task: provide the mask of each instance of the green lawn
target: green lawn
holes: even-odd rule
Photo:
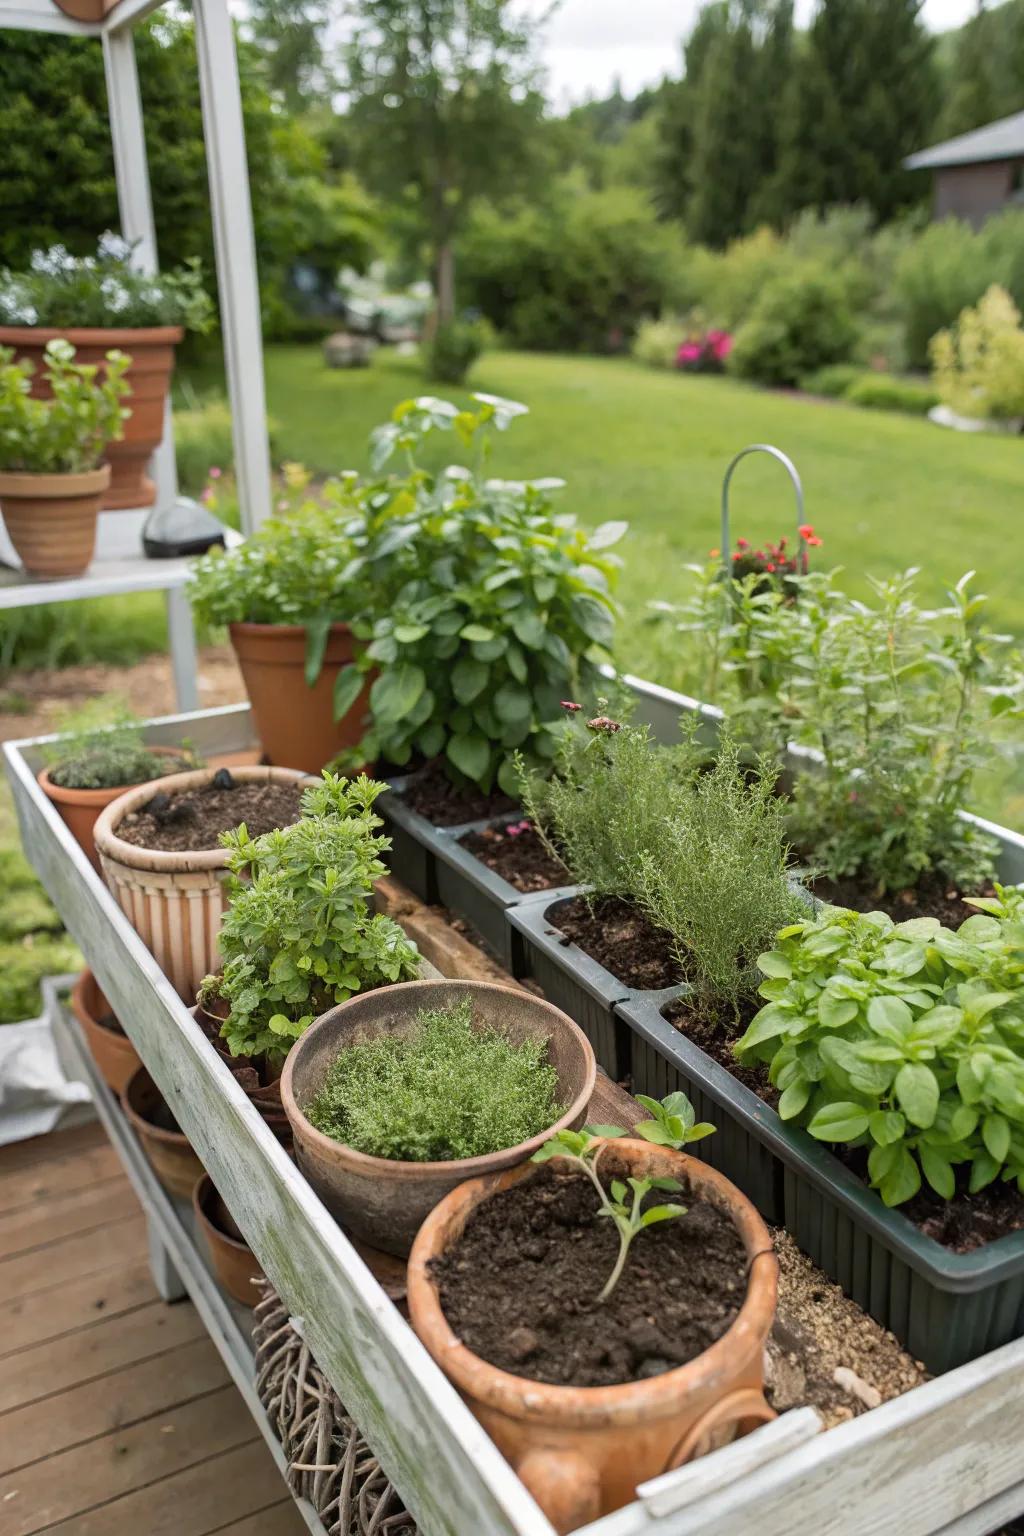
[[[1024,633],[1017,524],[1024,491],[1024,444],[1014,440],[950,433],[919,419],[757,390],[727,379],[663,374],[623,360],[507,353],[485,355],[471,376],[474,388],[523,400],[532,414],[512,427],[494,457],[495,472],[512,476],[559,474],[567,480],[566,502],[590,525],[614,516],[628,518],[632,532],[619,548],[625,559],[622,592],[628,615],[623,634],[623,660],[641,667],[651,654],[647,635],[637,622],[649,597],[671,597],[682,589],[681,565],[719,543],[719,498],[722,474],[733,452],[751,442],[775,443],[795,460],[804,481],[808,517],[825,539],[822,561],[847,567],[855,585],[861,574],[923,566],[931,596],[971,568],[976,568],[998,624]],[[315,347],[269,347],[266,360],[269,409],[278,426],[281,454],[321,471],[365,466],[367,434],[398,399],[426,389],[414,360],[380,354],[371,369],[351,372],[326,370]],[[759,541],[791,529],[795,521],[790,486],[781,468],[763,457],[745,462],[733,483],[733,531]],[[458,400],[459,391],[435,390]]]

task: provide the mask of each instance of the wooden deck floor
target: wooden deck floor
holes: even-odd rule
[[[306,1531],[267,1449],[190,1302],[165,1305],[155,1291],[148,1268],[146,1227],[139,1205],[101,1128],[92,1125],[0,1149],[0,1534],[8,1536],[229,1536],[305,1536]]]

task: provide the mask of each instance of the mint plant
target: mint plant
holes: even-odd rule
[[[652,1191],[676,1193],[684,1187],[672,1177],[612,1179],[606,1191],[598,1175],[598,1162],[609,1141],[630,1134],[617,1125],[591,1125],[579,1131],[561,1129],[533,1155],[532,1162],[543,1162],[555,1157],[564,1159],[592,1182],[599,1200],[597,1215],[614,1221],[620,1244],[615,1263],[597,1301],[602,1302],[610,1296],[621,1277],[632,1242],[642,1229],[685,1215],[687,1207],[677,1203],[662,1203],[644,1208],[643,1202]],[[714,1127],[707,1123],[695,1124],[695,1114],[686,1096],[678,1091],[660,1102],[641,1095],[637,1100],[652,1113],[652,1120],[639,1122],[633,1133],[653,1143],[677,1150],[714,1132]]]
[[[348,782],[325,772],[322,782],[303,791],[301,820],[252,840],[244,825],[221,836],[228,855],[230,904],[220,927],[221,973],[204,981],[203,993],[225,999],[231,1008],[220,1031],[233,1055],[265,1056],[280,1064],[293,1043],[321,1012],[360,991],[417,976],[418,950],[391,918],[371,913],[372,888],[386,868],[379,855],[391,845],[388,838],[375,835],[382,822],[371,807],[386,786],[363,776]]]
[[[765,1003],[735,1047],[741,1063],[767,1062],[772,1083],[781,1091],[779,1114],[804,1125],[817,1140],[866,1148],[869,1178],[888,1206],[900,1205],[919,1191],[923,1179],[945,1200],[957,1189],[956,1167],[968,1168],[967,1188],[975,1193],[998,1178],[1015,1181],[1024,1193],[1024,889],[997,888],[996,896],[971,901],[980,910],[953,932],[929,917],[896,924],[884,914],[825,908],[815,917],[782,929],[774,949],[759,957]]]

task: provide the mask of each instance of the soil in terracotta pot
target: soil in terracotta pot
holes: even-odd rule
[[[591,907],[583,897],[573,897],[552,907],[548,913],[548,921],[581,949],[596,960],[628,987],[646,990],[656,990],[677,984],[686,979],[672,953],[672,936],[650,923],[634,905],[618,898],[599,898]]]
[[[763,1000],[756,997],[740,999],[738,1016],[730,1007],[696,1010],[688,998],[680,998],[662,1010],[663,1017],[683,1035],[726,1069],[736,1079],[773,1107],[777,1106],[779,1094],[770,1082],[766,1065],[740,1066],[733,1053],[733,1043],[742,1036],[750,1022],[763,1004]]]
[[[487,795],[473,786],[456,786],[449,778],[441,761],[435,760],[414,776],[402,795],[403,800],[414,811],[438,827],[448,827],[491,818],[515,810],[517,802],[499,790]]]
[[[108,1011],[107,1013],[95,1019],[94,1022],[102,1028],[117,1036],[125,1037],[125,1032],[113,1012]]]
[[[527,893],[540,891],[571,882],[565,865],[551,855],[534,827],[513,822],[510,826],[498,825],[465,835],[460,841],[463,847],[520,892]]]
[[[148,1125],[158,1130],[178,1135],[183,1135],[177,1122],[167,1104],[161,1097],[154,1100],[144,1113],[140,1111],[141,1117]]]
[[[864,912],[878,910],[885,912],[898,922],[922,916],[936,917],[944,927],[955,929],[970,916],[976,915],[977,909],[967,905],[963,899],[964,894],[994,895],[991,884],[976,892],[963,892],[952,882],[938,875],[928,875],[915,888],[878,895],[870,884],[852,877],[834,881],[822,877],[810,883],[809,888],[815,897],[831,904]]]
[[[126,815],[116,827],[116,835],[124,841],[143,848],[165,851],[196,851],[216,849],[220,846],[220,833],[245,823],[251,837],[255,837],[298,820],[301,813],[301,789],[298,785],[269,782],[236,781],[224,770],[226,779],[170,795],[160,791],[143,807]]]
[[[742,1242],[728,1217],[706,1201],[671,1196],[689,1206],[686,1216],[647,1229],[634,1239],[621,1279],[605,1303],[597,1299],[615,1261],[619,1243],[612,1222],[597,1216],[597,1195],[586,1177],[544,1171],[496,1196],[474,1210],[458,1242],[435,1263],[442,1309],[454,1333],[476,1354],[501,1369],[542,1382],[583,1387],[612,1385],[656,1376],[692,1360],[722,1336],[735,1317],[746,1295],[746,1257]],[[654,1192],[651,1204],[667,1197]]]

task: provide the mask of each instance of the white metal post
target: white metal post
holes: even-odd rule
[[[195,0],[193,8],[221,314],[241,519],[246,533],[253,532],[271,513],[271,487],[256,260],[237,55],[227,0]]]
[[[128,27],[103,33],[102,41],[122,236],[134,246],[133,262],[143,271],[155,273],[158,269],[157,247],[148,171],[142,108],[132,29]],[[153,475],[157,488],[157,507],[163,510],[174,505],[178,492],[170,401],[165,408],[164,438],[153,456]]]

